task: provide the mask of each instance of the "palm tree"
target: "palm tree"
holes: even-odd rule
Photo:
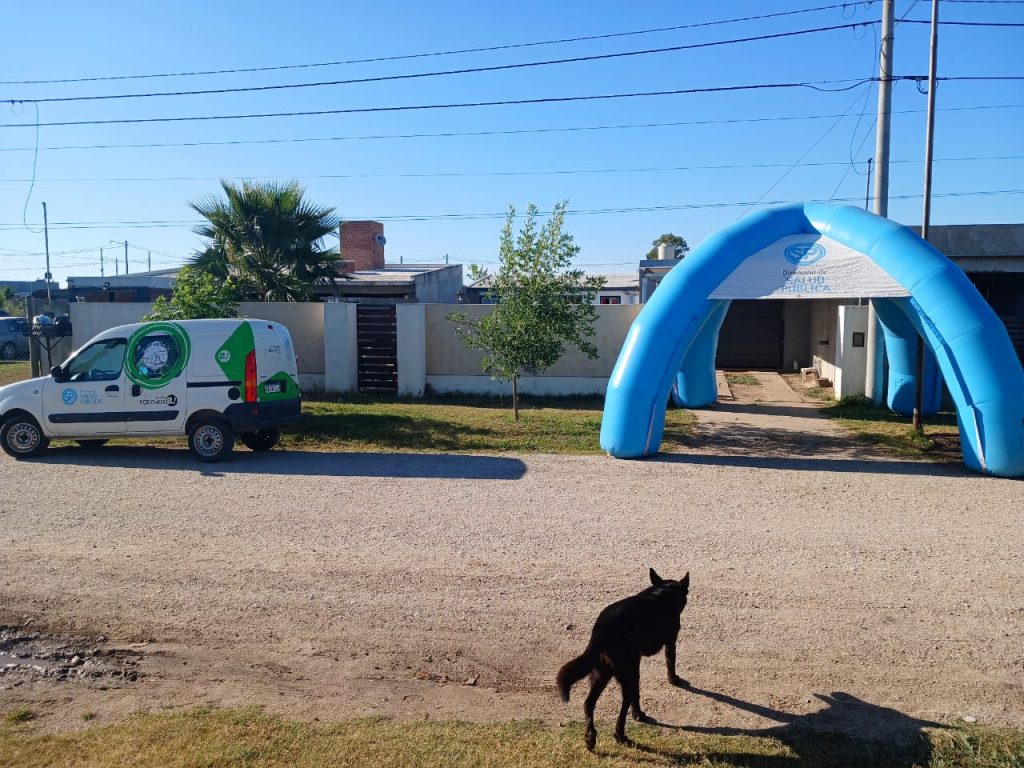
[[[207,240],[207,247],[193,258],[194,265],[223,279],[230,278],[242,295],[265,301],[307,301],[316,299],[316,286],[332,285],[338,277],[338,254],[325,250],[323,239],[338,228],[340,220],[332,208],[320,207],[304,199],[305,189],[296,181],[286,183],[245,181],[239,186],[223,179],[221,185],[227,199],[210,195],[190,202],[190,206],[208,221],[194,228],[194,232]]]

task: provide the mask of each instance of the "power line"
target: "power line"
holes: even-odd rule
[[[748,206],[753,203],[769,206],[806,202],[807,198],[799,200],[741,201],[677,204],[654,206],[620,207],[569,210],[566,215],[597,215],[617,213],[633,213],[709,209]],[[200,221],[144,220],[133,221],[53,222],[50,228],[71,229],[88,229],[108,227],[137,228],[178,228],[193,227],[204,223]],[[383,215],[355,215],[348,218],[354,219],[370,219],[381,222],[492,219],[505,219],[507,211],[496,213],[475,213]],[[983,197],[1024,194],[1024,189],[999,189],[933,193],[933,197],[959,198],[964,197]],[[908,200],[921,198],[920,193],[890,196],[890,199]],[[862,196],[846,198],[838,198],[832,202],[862,202]],[[18,228],[21,224],[0,224],[0,229]],[[549,215],[551,212],[540,212],[539,215]],[[526,215],[518,212],[517,217]]]
[[[160,123],[272,118],[279,117],[314,116],[419,111],[464,108],[578,102],[631,98],[695,94],[806,88],[826,92],[838,92],[850,90],[871,81],[863,79],[851,80],[847,79],[800,82],[708,87],[646,92],[635,92],[581,96],[553,97],[472,102],[446,103],[288,112],[142,118],[130,118],[99,120],[66,121],[39,123],[41,127]],[[15,123],[11,124],[0,124],[0,128],[16,128],[33,127]],[[917,76],[892,79],[926,79]],[[821,87],[833,85],[840,86],[833,89]]]
[[[41,80],[22,80],[0,81],[4,85],[53,84],[182,77],[291,70],[357,64],[384,62],[487,52],[625,37],[684,30],[790,16],[836,9],[870,5],[873,0],[861,0],[861,2],[846,2],[808,8],[747,16],[737,18],[604,34],[500,45],[378,57],[285,65],[164,73],[103,76]]]
[[[338,136],[196,141],[188,142],[160,142],[41,146],[40,150],[51,152],[60,151],[109,149],[140,149],[186,147],[229,146],[292,143],[314,143],[321,142],[395,140],[430,138],[449,138],[592,131],[754,123],[797,120],[801,121],[837,118],[840,114],[821,114],[815,115],[799,114],[791,115],[699,120],[554,127],[474,131],[453,131],[429,133],[379,134]],[[949,112],[1024,108],[1024,103],[1012,104],[996,104],[941,108],[936,111]],[[924,109],[892,110],[893,115],[923,114]],[[15,147],[11,148],[0,148],[0,152],[33,152],[33,147]]]
[[[708,87],[642,92],[504,100],[354,108],[326,110],[220,115],[186,116],[69,121],[38,123],[41,127],[162,123],[272,118],[285,117],[404,112],[434,110],[579,102],[634,98],[766,90],[798,89],[802,88],[831,93],[847,91],[874,80],[874,78],[852,79]],[[941,82],[970,81],[1013,81],[1024,80],[1024,76],[979,76],[938,77]],[[924,82],[928,76],[916,75],[904,75],[890,78],[893,82],[900,81]],[[33,125],[16,124],[0,124],[0,128],[25,128]],[[838,86],[834,88],[822,87],[828,85]]]
[[[738,38],[648,49],[547,60],[447,70],[299,83],[252,86],[197,90],[53,97],[37,99],[1,99],[5,101],[37,104],[111,100],[119,100],[277,91],[356,84],[361,84],[513,70],[566,64],[589,62],[699,49],[793,37],[825,32],[844,30],[869,25],[877,22],[858,22],[847,24]]]
[[[40,182],[53,183],[92,183],[101,182],[120,183],[217,181],[226,177],[243,181],[336,180],[352,179],[469,178],[551,176],[678,172],[687,171],[791,168],[793,163],[745,163],[741,164],[717,164],[651,167],[587,168],[526,171],[472,171],[351,174],[319,174],[278,176],[274,175],[169,176],[133,177],[63,177],[36,179]],[[1023,160],[1024,155],[1009,155],[934,158],[933,162],[1002,161]],[[850,160],[799,163],[801,168],[848,166]],[[891,160],[890,164],[919,164],[924,161],[920,159]],[[0,183],[24,183],[28,179],[0,178]],[[156,251],[147,247],[137,246],[130,243],[130,247]]]

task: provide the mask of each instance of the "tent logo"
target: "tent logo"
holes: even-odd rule
[[[795,243],[787,247],[784,252],[784,257],[791,263],[798,266],[807,266],[816,263],[826,256],[826,252],[825,248],[817,243],[808,243]]]

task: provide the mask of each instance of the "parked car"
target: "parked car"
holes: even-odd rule
[[[29,359],[29,340],[26,334],[27,320],[22,317],[0,317],[0,360],[4,361]]]
[[[236,435],[250,450],[267,451],[278,442],[280,425],[299,417],[301,405],[296,357],[289,331],[279,323],[248,319],[215,319],[140,323],[116,327],[100,333],[47,376],[0,387],[0,448],[15,458],[29,458],[42,452],[52,438],[71,439],[84,446],[100,446],[113,437],[187,435],[190,452],[201,462],[219,461],[231,453]]]

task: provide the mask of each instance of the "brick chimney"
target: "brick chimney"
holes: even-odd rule
[[[346,272],[371,270],[384,268],[384,245],[383,224],[375,221],[343,221],[339,228],[340,245],[341,271]]]

